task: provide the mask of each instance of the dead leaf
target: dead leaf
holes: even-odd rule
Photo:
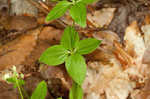
[[[13,16],[14,14],[17,15],[24,15],[25,14],[33,16],[37,16],[38,12],[38,9],[29,2],[26,0],[20,0],[22,1],[18,0],[11,0],[10,3],[11,3],[11,7],[10,11]]]
[[[31,32],[26,34],[11,42],[1,47],[0,48],[0,70],[3,70],[12,66],[13,65],[20,65],[31,52],[33,51],[36,44],[37,38],[38,40],[38,34],[41,32],[39,31],[41,30],[37,29],[32,31]]]
[[[5,17],[2,22],[2,20],[0,20],[0,23],[6,28],[4,29],[11,30],[22,31],[26,31],[34,28],[37,27],[37,22],[35,18],[34,17],[24,16],[7,16],[9,17]]]
[[[142,37],[140,32],[136,21],[134,22],[132,22],[132,24],[128,26],[125,32],[124,40],[125,50],[132,56],[136,59],[136,61],[140,63],[142,59],[143,55],[145,51],[145,46],[144,42],[143,37]],[[132,51],[132,55],[131,53]]]
[[[18,99],[20,97],[18,92],[16,92],[16,91],[13,87],[13,85],[8,84],[5,82],[0,82],[0,94],[1,92],[0,97],[2,99]]]
[[[62,33],[64,32],[58,29],[56,29],[52,27],[47,27],[43,28],[43,29],[40,34],[39,37],[39,39],[44,40],[49,42],[52,41],[59,41],[61,38]]]
[[[112,20],[114,16],[114,11],[117,9],[113,8],[103,8],[102,10],[98,10],[94,12],[90,13],[87,14],[87,19],[96,27],[101,27],[108,26]]]

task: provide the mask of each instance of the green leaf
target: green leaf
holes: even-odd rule
[[[62,99],[62,97],[58,97],[60,98],[56,98],[58,99]]]
[[[83,99],[83,91],[80,85],[79,85],[75,83],[74,83],[70,91],[69,95],[69,99]]]
[[[78,45],[77,52],[78,53],[84,55],[82,54],[87,54],[92,52],[93,51],[100,45],[101,41],[93,38],[89,38],[87,39],[81,40]]]
[[[64,33],[61,40],[61,45],[63,45],[66,49],[71,50],[74,48],[75,48],[75,47],[79,41],[79,35],[78,34],[73,27],[67,27],[64,31]]]
[[[86,4],[90,4],[94,2],[95,1],[97,0],[82,0],[80,1]]]
[[[50,65],[54,66],[57,65],[64,63],[64,62],[68,55],[68,51],[61,45],[56,45],[51,47],[47,49],[46,49],[45,53],[44,51],[39,60],[39,61],[44,63]]]
[[[86,74],[86,64],[84,59],[81,55],[77,54],[73,54],[67,58],[65,63],[66,69],[69,74],[76,83],[80,85],[82,84],[85,78]]]
[[[46,18],[46,21],[49,21],[54,20],[64,15],[67,10],[71,5],[73,3],[66,1],[60,1],[60,3],[59,1],[57,5],[56,3],[56,5],[50,12]]]
[[[47,85],[45,81],[41,81],[43,82],[40,82],[34,91],[31,97],[31,99],[45,99],[45,98],[47,94]]]
[[[80,2],[77,3],[71,7],[70,12],[71,17],[72,17],[75,22],[83,27],[86,27],[86,5],[84,3]]]
[[[11,78],[6,79],[7,82],[9,82],[9,83],[17,84],[17,81],[18,81],[18,85],[21,86],[25,84],[25,81],[21,79],[16,79],[15,77],[11,77]],[[16,81],[16,80],[18,80]]]
[[[7,78],[6,80],[7,82],[15,84],[16,82],[16,78],[14,77],[10,77],[12,78]]]

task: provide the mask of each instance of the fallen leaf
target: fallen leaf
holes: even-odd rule
[[[10,3],[11,3],[11,7],[10,11],[13,16],[14,14],[17,15],[22,15],[26,14],[32,16],[37,16],[38,12],[38,9],[29,2],[30,1],[24,0],[19,1],[21,0],[11,0]]]
[[[3,69],[9,68],[14,65],[20,65],[24,60],[25,62],[25,58],[33,51],[36,44],[37,39],[38,37],[38,33],[39,35],[40,31],[41,30],[38,29],[34,30],[24,35],[23,35],[17,39],[1,47],[0,48],[0,70],[5,70]]]
[[[140,63],[142,60],[143,55],[145,51],[145,46],[143,38],[140,32],[136,21],[132,22],[126,29],[124,39],[125,50],[132,56],[136,59],[136,62]]]
[[[112,20],[114,16],[114,11],[117,9],[113,8],[103,8],[102,10],[98,10],[94,12],[90,13],[87,14],[87,19],[96,27],[101,27],[108,26]]]

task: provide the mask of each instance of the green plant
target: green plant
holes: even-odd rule
[[[46,50],[41,56],[39,60],[41,62],[42,62],[51,66],[56,66],[65,62],[65,66],[68,73],[73,80],[74,81],[71,89],[69,94],[69,98],[72,99],[82,99],[83,97],[83,91],[81,86],[86,76],[86,63],[84,58],[82,55],[88,54],[95,50],[99,45],[101,42],[102,41],[93,38],[89,38],[82,40],[79,39],[79,37],[78,32],[74,29],[75,22],[81,26],[84,27],[86,27],[86,5],[95,1],[96,0],[70,0],[72,1],[62,0],[64,1],[59,1],[56,5],[50,12],[46,18],[46,21],[50,21],[58,18],[64,15],[67,10],[69,10],[71,16],[74,21],[73,24],[73,26],[69,26],[65,29],[59,45],[55,45],[47,49]]]
[[[94,2],[95,1],[97,0],[64,0],[62,1],[58,1],[58,3],[56,5],[50,12],[47,16],[46,19],[46,21],[49,21],[54,20],[64,15],[67,10],[69,10],[70,15],[74,21],[78,24],[83,27],[86,27],[86,5]]]
[[[14,65],[12,69],[13,73],[12,76],[7,78],[6,79],[7,82],[12,83],[14,84],[14,88],[18,88],[21,98],[22,99],[24,99],[22,91],[23,91],[22,85],[26,84],[25,83],[24,80],[21,79],[25,76],[22,74],[18,74],[16,70],[16,68]]]
[[[25,82],[23,79],[24,75],[23,77],[23,74],[21,74],[17,73],[15,65],[12,70],[13,72],[14,73],[10,76],[6,75],[8,77],[5,77],[5,80],[9,83],[10,83],[14,84],[14,88],[18,88],[21,98],[22,99],[24,99],[24,95],[25,95],[27,99],[45,99],[47,91],[47,85],[45,81],[40,82],[37,86],[37,87],[32,94],[32,95],[30,98],[22,86],[26,83]]]

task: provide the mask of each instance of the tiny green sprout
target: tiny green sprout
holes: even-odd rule
[[[17,73],[16,68],[14,65],[12,69],[13,73],[13,74],[8,76],[8,74],[6,80],[6,81],[10,83],[14,84],[14,88],[18,88],[21,98],[22,99],[24,99],[22,91],[22,87],[21,86],[25,84],[24,80],[22,80],[24,76],[22,75],[24,74],[21,74]]]
[[[47,94],[47,85],[45,81],[40,82],[37,86],[37,87],[32,94],[31,98],[30,98],[22,86],[25,84],[25,81],[23,80],[24,76],[21,72],[21,74],[17,73],[16,67],[14,65],[12,69],[13,74],[9,73],[5,75],[4,74],[4,78],[8,83],[12,83],[14,86],[14,88],[18,88],[21,98],[22,99],[24,99],[24,95],[23,97],[24,94],[26,98],[29,99],[45,99],[45,98]]]

